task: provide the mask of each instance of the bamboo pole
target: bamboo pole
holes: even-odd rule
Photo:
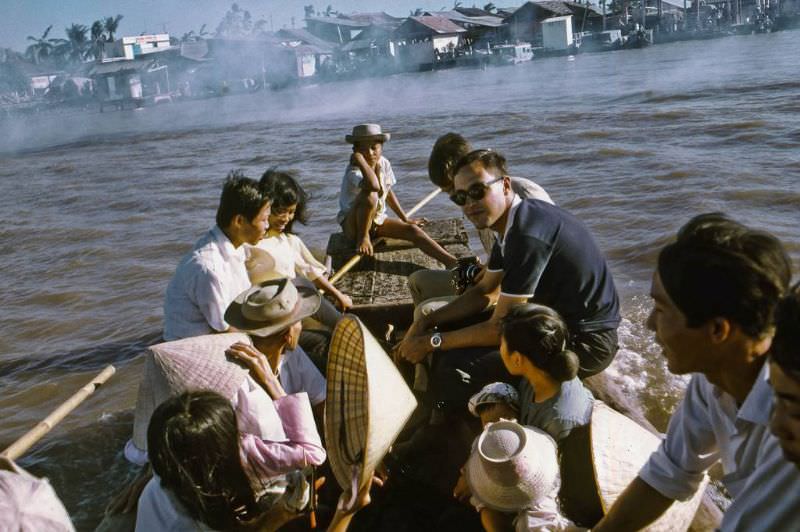
[[[343,265],[330,279],[331,284],[335,284],[362,259],[363,255],[356,254]],[[413,215],[440,193],[442,189],[436,188],[413,207],[405,214],[408,218]],[[378,238],[372,245],[376,247],[386,241],[384,238]]]
[[[58,407],[32,429],[4,450],[0,454],[11,460],[15,460],[25,453],[34,444],[45,435],[68,414],[78,406],[101,385],[105,383],[116,371],[113,365],[109,365],[82,388]]]

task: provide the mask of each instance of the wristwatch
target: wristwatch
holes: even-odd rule
[[[430,344],[433,349],[436,350],[440,349],[442,344],[442,337],[440,332],[435,332],[431,335],[430,340]]]

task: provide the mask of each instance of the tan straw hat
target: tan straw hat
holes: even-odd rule
[[[350,487],[355,496],[371,477],[375,468],[381,461],[417,405],[416,399],[389,357],[358,318],[350,314],[345,314],[334,329],[328,357],[327,376],[327,396],[325,412],[325,438],[331,467],[342,489]]]
[[[153,345],[145,353],[145,364],[137,401],[134,420],[133,443],[140,450],[147,451],[147,429],[153,412],[157,406],[167,399],[189,390],[212,390],[231,400],[249,372],[236,363],[229,360],[225,354],[226,349],[236,342],[251,344],[250,338],[244,333],[226,333],[194,337]]]
[[[377,124],[361,124],[353,127],[352,134],[345,136],[346,142],[353,144],[360,141],[368,141],[372,140],[376,141],[385,142],[389,141],[391,137],[391,134],[382,132],[381,126]]]
[[[660,444],[660,438],[642,427],[636,422],[599,401],[595,401],[590,428],[591,453],[595,477],[603,511],[607,512],[620,493],[636,478],[641,468]],[[688,529],[698,508],[709,479],[705,477],[698,490],[690,500],[674,502],[663,516],[644,530],[664,532],[683,531]]]
[[[301,277],[293,279],[281,278],[268,280],[252,287],[239,294],[226,310],[225,321],[235,328],[260,337],[266,337],[279,332],[313,314],[318,310],[322,298],[312,283]]]
[[[0,531],[73,532],[75,530],[65,508],[47,479],[40,479],[33,476],[10,460],[4,459],[0,471]]]
[[[488,425],[478,439],[466,464],[465,477],[473,497],[485,506],[503,512],[515,512],[528,508],[547,497],[556,497],[559,485],[559,468],[555,441],[539,428],[523,426],[515,422],[502,420]]]
[[[273,257],[268,251],[256,246],[246,245],[246,252],[247,256],[245,263],[248,274],[251,284],[255,285],[278,278],[282,276],[275,271],[276,263]]]

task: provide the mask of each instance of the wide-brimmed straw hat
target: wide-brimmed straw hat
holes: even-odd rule
[[[597,400],[594,405],[590,429],[591,454],[597,488],[603,511],[607,512],[619,495],[637,476],[640,470],[660,444],[660,438],[629,418]],[[652,532],[688,530],[699,506],[709,478],[705,477],[695,495],[687,501],[675,501],[661,517],[645,529]]]
[[[74,528],[67,512],[51,485],[46,479],[41,479],[34,477],[11,461],[11,471],[0,470],[0,530],[13,531],[74,532]]]
[[[390,140],[391,134],[382,132],[381,126],[377,124],[361,124],[353,127],[352,134],[346,135],[345,138],[346,142],[353,144],[360,141],[375,141],[386,142]]]
[[[313,284],[300,276],[292,280],[285,278],[271,279],[254,286],[239,294],[226,310],[225,321],[235,328],[255,336],[264,337],[270,336],[315,313],[321,304],[321,297]]]
[[[485,506],[503,512],[515,512],[528,508],[547,497],[555,496],[559,486],[559,468],[555,441],[547,434],[538,428],[523,426],[515,422],[504,420],[489,424],[479,437],[466,464],[465,477],[473,497]]]
[[[327,395],[325,413],[325,435],[328,457],[334,474],[342,489],[350,487],[354,495],[366,484],[416,407],[416,399],[391,360],[373,336],[356,316],[345,313],[334,330],[329,350],[327,370]]]
[[[133,442],[136,447],[143,451],[147,450],[147,429],[153,412],[163,401],[187,391],[196,390],[212,390],[231,400],[248,375],[248,370],[227,358],[225,352],[233,343],[240,342],[252,345],[249,337],[242,333],[226,333],[194,337],[153,345],[145,353],[145,364],[142,379],[140,383],[134,419]]]
[[[479,417],[478,407],[488,404],[504,403],[517,411],[519,410],[519,395],[516,389],[509,384],[501,382],[496,382],[488,384],[470,398],[468,402],[468,409],[473,416]]]
[[[276,263],[271,254],[267,251],[257,246],[246,245],[246,256],[245,264],[251,284],[256,285],[271,280],[282,277],[279,273],[275,271]]]

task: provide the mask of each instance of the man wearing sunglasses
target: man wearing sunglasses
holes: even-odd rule
[[[483,375],[495,377],[494,357],[502,368],[502,362],[493,350],[500,344],[499,323],[512,307],[530,301],[550,306],[560,313],[570,327],[571,341],[569,346],[580,358],[579,376],[583,378],[599,373],[611,363],[618,349],[616,329],[620,321],[618,297],[611,274],[604,257],[587,228],[576,218],[561,208],[537,199],[523,200],[513,193],[503,156],[492,150],[476,150],[463,157],[457,164],[453,190],[450,197],[478,229],[491,228],[497,237],[485,274],[480,281],[449,304],[415,321],[398,349],[399,357],[416,364],[432,351],[446,351],[447,364],[461,370],[461,379],[470,385],[463,388],[480,387]],[[489,320],[445,332],[437,330],[469,321],[495,304]],[[472,356],[484,357],[480,371],[474,374]],[[482,355],[475,355],[477,346],[486,348]],[[434,368],[433,383],[435,388],[438,371]]]

